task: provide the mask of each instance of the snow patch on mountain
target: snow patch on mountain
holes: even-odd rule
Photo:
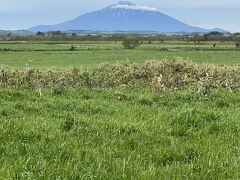
[[[119,4],[117,5],[133,5],[134,7],[135,4],[127,0],[121,0],[115,5]]]
[[[113,6],[112,5],[111,9],[118,9],[133,10],[148,11],[152,11],[156,12],[160,11],[156,8],[146,6],[134,5],[126,5],[118,4]]]

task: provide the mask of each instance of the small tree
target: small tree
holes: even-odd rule
[[[134,39],[130,39],[128,40],[124,40],[122,44],[125,49],[135,49],[135,48],[140,46],[141,44],[138,40]]]
[[[70,51],[72,51],[76,50],[76,47],[72,45],[70,48]]]
[[[240,48],[240,42],[236,42],[236,48]]]
[[[76,37],[77,35],[77,33],[72,33],[71,35],[72,37]]]
[[[38,36],[43,36],[46,35],[42,32],[39,31],[35,34]]]

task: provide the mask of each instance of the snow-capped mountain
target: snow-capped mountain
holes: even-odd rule
[[[45,32],[48,31],[59,30],[61,31],[78,30],[107,31],[146,31],[171,32],[205,32],[212,31],[205,29],[191,26],[162,13],[161,13],[159,9],[153,7],[143,6],[136,5],[128,1],[121,1],[116,4],[114,4],[103,9],[85,14],[78,17],[72,20],[62,23],[54,25],[42,25],[33,27],[27,30],[34,32],[41,31]]]

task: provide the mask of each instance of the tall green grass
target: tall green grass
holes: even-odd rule
[[[163,92],[159,93],[137,89],[128,90],[124,88],[120,89],[66,89],[61,92],[45,89],[40,96],[36,90],[21,90],[0,88],[0,164],[0,179],[7,179],[239,179],[240,175],[238,171],[240,167],[239,155],[240,139],[240,121],[240,91],[230,92],[226,90],[213,90],[206,98],[190,91],[172,92]]]

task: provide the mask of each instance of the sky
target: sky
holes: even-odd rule
[[[5,30],[15,30],[26,29],[33,26],[42,24],[47,25],[60,23],[74,18],[85,13],[101,9],[107,6],[117,3],[120,0],[40,0],[36,1],[32,0],[0,0],[0,29]],[[229,31],[236,32],[240,32],[240,23],[239,19],[240,15],[240,0],[164,0],[131,0],[131,2],[140,5],[144,5],[158,8],[161,12],[180,20],[190,25],[206,28],[222,28]]]

